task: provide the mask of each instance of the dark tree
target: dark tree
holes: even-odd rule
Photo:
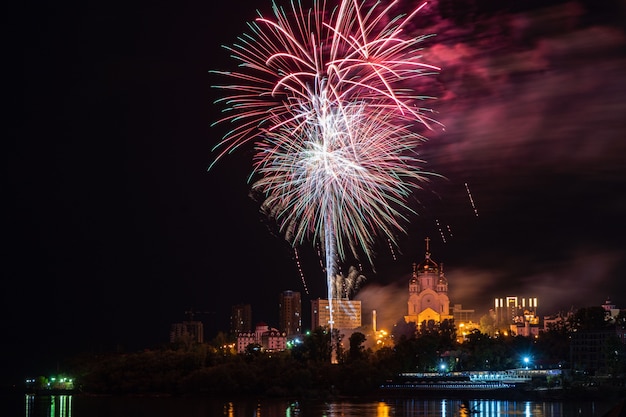
[[[355,361],[360,360],[365,358],[365,349],[363,344],[366,340],[366,336],[360,332],[354,332],[349,338],[349,342],[348,361]]]

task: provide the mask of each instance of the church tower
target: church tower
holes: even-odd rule
[[[413,322],[419,327],[424,322],[432,321],[438,323],[446,319],[451,319],[450,310],[450,302],[448,296],[448,283],[443,271],[443,264],[440,266],[432,260],[429,247],[430,238],[427,237],[425,258],[420,264],[413,264],[413,270],[409,285],[408,313],[405,317],[406,323]]]

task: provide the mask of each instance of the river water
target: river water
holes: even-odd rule
[[[215,416],[236,417],[388,417],[396,416],[417,417],[490,417],[495,416],[542,417],[602,417],[616,402],[583,400],[575,401],[535,401],[470,399],[466,400],[448,399],[393,398],[324,400],[248,399],[226,400],[192,397],[98,397],[77,395],[36,396],[30,395],[15,395],[3,400],[4,404],[0,410],[0,416],[31,417],[211,417]]]

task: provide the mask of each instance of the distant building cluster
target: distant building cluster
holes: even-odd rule
[[[537,298],[521,298],[514,296],[509,296],[505,298],[496,298],[492,312],[497,327],[506,327],[510,330],[511,334],[529,337],[539,335],[539,318],[537,314],[537,309],[538,303]]]
[[[474,309],[464,309],[461,304],[451,304],[448,294],[449,283],[444,273],[443,264],[439,264],[432,259],[429,245],[430,239],[426,237],[426,248],[424,261],[412,264],[412,273],[408,283],[407,312],[404,316],[405,323],[414,323],[417,331],[423,326],[430,328],[447,320],[453,323],[456,329],[458,342],[463,342],[476,330],[491,336],[507,335],[531,337],[537,338],[543,332],[565,325],[566,321],[571,319],[573,312],[540,318],[538,311],[539,301],[537,297],[522,297],[510,295],[495,298],[493,306],[485,316],[477,317]],[[261,321],[253,328],[251,304],[239,304],[232,306],[230,320],[230,333],[237,341],[236,345],[238,354],[251,350],[274,351],[285,350],[291,341],[297,339],[302,333],[302,301],[300,292],[288,290],[280,293],[278,298],[279,316],[278,328],[273,328]],[[350,331],[362,329],[362,302],[348,299],[344,293],[344,298],[322,299],[311,300],[311,329],[322,327]],[[571,337],[571,361],[580,368],[598,369],[606,359],[603,355],[608,338],[616,336],[620,342],[626,344],[626,335],[619,325],[602,329],[576,332]],[[180,341],[204,343],[202,322],[191,319],[171,325],[170,342]],[[602,305],[607,323],[615,322],[621,311],[609,299]],[[376,310],[372,310],[372,330],[377,340],[387,334],[385,330],[377,329]]]

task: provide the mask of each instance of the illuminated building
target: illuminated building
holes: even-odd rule
[[[471,309],[463,309],[461,304],[454,304],[452,309],[452,313],[455,323],[465,323],[474,322],[474,318],[475,310]]]
[[[514,296],[510,296],[503,298],[496,298],[494,301],[494,307],[496,327],[509,329],[514,335],[525,336],[537,336],[539,332],[539,317],[537,313],[538,302],[537,298],[521,298]]]
[[[250,304],[240,304],[232,306],[231,311],[230,321],[231,325],[231,334],[236,335],[243,332],[251,332],[252,328],[252,317],[251,308]]]
[[[302,326],[301,301],[301,295],[299,292],[291,291],[285,291],[280,294],[279,307],[279,330],[287,334],[287,336],[297,335],[301,333]]]
[[[332,299],[333,318],[333,328],[346,330],[355,329],[361,326],[361,301],[356,301],[345,299]],[[328,299],[311,300],[312,314],[312,329],[320,327],[329,327],[331,317]]]
[[[407,323],[414,322],[418,327],[425,322],[430,322],[439,323],[444,320],[453,318],[450,312],[450,302],[448,296],[448,283],[443,271],[443,264],[441,267],[431,259],[429,249],[430,238],[426,238],[426,250],[425,259],[419,264],[413,264],[413,272],[409,284],[408,314],[404,318]]]
[[[607,297],[607,299],[603,305],[602,306],[602,307],[605,311],[605,316],[607,321],[611,322],[615,322],[616,319],[620,312],[620,309],[615,306],[616,305],[611,302],[610,298]]]
[[[266,323],[260,322],[256,327],[255,332],[240,332],[237,337],[237,353],[244,353],[249,345],[259,345],[262,351],[266,351],[270,352],[275,351],[282,351],[286,349],[287,339],[287,335],[274,328],[270,328]]]
[[[471,309],[463,309],[461,304],[455,304],[452,309],[452,314],[457,331],[457,341],[462,344],[467,338],[468,335],[474,330],[479,329],[479,324],[474,321],[475,310]]]

